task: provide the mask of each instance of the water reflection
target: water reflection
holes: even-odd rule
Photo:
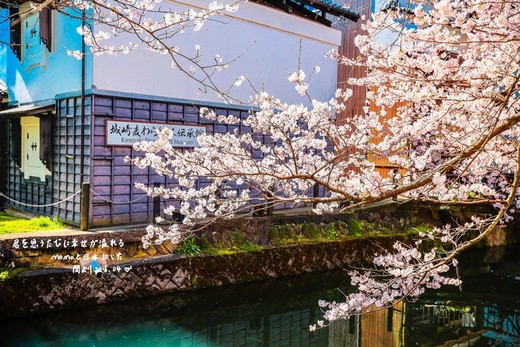
[[[464,282],[463,293],[454,288],[428,293],[416,302],[398,303],[392,308],[334,323],[328,328],[310,332],[308,326],[321,318],[322,314],[317,305],[317,299],[341,300],[342,294],[336,289],[348,290],[348,280],[343,270],[297,277],[290,280],[280,280],[170,296],[166,296],[45,315],[9,322],[0,322],[3,327],[2,346],[244,346],[365,346],[369,347],[390,346],[488,346],[491,340],[499,346],[520,346],[520,255],[513,253],[499,257],[478,252],[476,256],[468,255],[461,262],[464,266],[462,273]],[[483,264],[479,263],[484,258],[494,260]]]
[[[520,310],[516,308],[507,309],[494,304],[453,302],[449,299],[444,301],[437,301],[423,300],[413,303],[402,302],[389,309],[376,311],[361,317],[353,317],[347,321],[335,322],[329,328],[329,335],[328,346],[488,346],[492,344],[498,346],[520,346]]]
[[[334,323],[330,328],[329,345],[334,346],[514,346],[520,346],[520,259],[517,253],[505,253],[503,249],[493,249],[484,254],[480,251],[465,255],[462,260],[463,291],[446,288],[441,291],[431,291],[415,302],[400,302],[390,309],[376,311],[358,318],[352,318],[348,321]],[[480,259],[486,259],[483,264]]]

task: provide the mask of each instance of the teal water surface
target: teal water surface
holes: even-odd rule
[[[351,290],[346,271],[333,271],[295,277],[287,279],[171,295],[42,315],[2,323],[1,346],[72,346],[76,347],[187,346],[363,346],[371,347],[388,346],[488,346],[492,343],[498,346],[520,346],[520,252],[513,250],[509,252],[497,248],[489,251],[479,250],[462,258],[461,272],[464,283],[461,291],[456,287],[426,293],[419,301],[400,303],[393,308],[335,323],[329,327],[312,332],[307,328],[321,318],[322,314],[317,304],[318,299],[341,300],[343,293]]]

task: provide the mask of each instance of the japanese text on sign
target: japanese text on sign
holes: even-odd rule
[[[157,133],[157,129],[162,128],[169,128],[173,131],[172,144],[175,147],[200,147],[196,137],[206,133],[206,128],[202,126],[174,125],[170,124],[146,123],[108,120],[106,124],[107,130],[107,145],[126,146],[132,146],[134,143],[144,141],[154,141],[158,139]]]

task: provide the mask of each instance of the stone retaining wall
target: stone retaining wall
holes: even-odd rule
[[[145,249],[142,245],[141,238],[145,234],[144,227],[133,228],[122,231],[84,233],[80,235],[52,236],[52,231],[45,237],[33,237],[29,234],[13,239],[0,241],[0,267],[11,268],[66,267],[70,268],[82,258],[86,257],[91,258],[94,254],[101,258],[106,255],[108,265],[137,260],[150,256],[171,255],[176,246],[166,242],[160,245],[153,245]],[[286,225],[297,226],[303,223],[313,223],[321,225],[336,221],[347,222],[350,218],[366,221],[376,228],[383,228],[392,232],[402,232],[419,225],[440,225],[455,220],[468,220],[472,214],[490,212],[488,206],[471,206],[471,210],[449,209],[441,209],[436,205],[421,203],[412,203],[400,204],[396,203],[346,214],[324,215],[320,216],[314,215],[282,216],[246,218],[212,224],[197,236],[203,238],[212,244],[228,245],[234,233],[239,233],[252,243],[263,246],[273,246],[273,240],[270,231],[275,225]],[[497,245],[506,240],[500,230],[489,241],[489,245]],[[106,242],[106,246],[102,246],[102,241]]]
[[[44,240],[45,247],[33,249],[14,249],[14,240],[0,242],[0,258],[4,265],[13,262],[18,266],[26,263],[33,267],[39,264],[42,269],[32,269],[12,278],[0,282],[0,319],[50,311],[125,300],[161,294],[256,281],[340,268],[354,264],[358,265],[371,258],[374,253],[390,248],[397,239],[408,241],[413,236],[399,235],[395,232],[423,223],[431,225],[442,224],[451,219],[463,220],[476,211],[444,210],[418,205],[407,204],[403,207],[397,204],[352,214],[331,216],[291,216],[245,219],[212,226],[203,236],[213,243],[224,242],[232,232],[241,232],[249,241],[266,247],[259,251],[216,256],[180,257],[172,253],[174,246],[167,244],[144,250],[139,242],[144,230],[114,233],[95,233],[78,236],[35,238],[38,247]],[[346,220],[350,218],[358,218],[392,230],[387,236],[367,237],[327,242],[307,243],[276,247],[270,246],[269,231],[272,226],[303,223],[327,223],[334,220]],[[107,260],[106,268],[97,274],[82,270],[89,267],[75,269],[70,263],[54,261],[48,257],[73,250],[63,248],[63,241],[73,242],[74,238],[82,238],[89,241],[106,239],[108,247],[83,247],[76,245],[75,250],[91,254],[93,252],[121,253],[121,259]],[[498,228],[486,241],[491,247],[505,242],[504,229]],[[520,240],[517,228],[510,229],[513,242]],[[51,247],[46,248],[47,239],[51,239]],[[116,240],[112,247],[109,240]],[[56,245],[57,241],[62,242],[60,247]]]
[[[32,236],[28,234],[19,237],[15,234],[13,239],[0,241],[0,268],[20,268],[63,267],[71,268],[81,260],[84,264],[87,257],[89,259],[94,255],[100,258],[106,255],[106,261],[108,265],[136,260],[151,256],[170,255],[175,250],[175,246],[167,242],[160,245],[152,245],[145,249],[142,245],[141,238],[145,234],[144,227],[138,228],[133,227],[123,231],[99,232],[84,233],[80,235],[54,236],[50,230],[48,236]],[[430,224],[436,220],[431,211],[423,207],[411,209],[408,204],[406,209],[393,206],[351,214],[329,215],[323,216],[311,215],[261,217],[246,218],[229,221],[223,221],[212,225],[197,234],[199,238],[204,238],[212,244],[228,245],[234,234],[239,233],[252,243],[263,246],[272,246],[272,236],[269,232],[274,225],[297,225],[303,223],[325,224],[335,221],[346,221],[352,218],[356,218],[365,220],[393,231],[400,231],[408,229],[412,226],[425,221]]]
[[[0,319],[36,313],[125,300],[147,296],[255,281],[339,268],[366,260],[376,251],[381,251],[380,247],[389,248],[396,241],[397,237],[374,239],[363,239],[265,249],[257,252],[239,253],[222,256],[201,256],[182,258],[175,255],[154,257],[120,264],[120,271],[108,271],[97,275],[89,273],[74,273],[69,269],[45,269],[28,271],[14,278],[0,282]]]

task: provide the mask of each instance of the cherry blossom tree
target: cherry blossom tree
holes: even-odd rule
[[[151,167],[159,173],[176,179],[179,184],[169,187],[141,187],[151,195],[180,201],[164,209],[166,214],[177,212],[185,217],[182,223],[174,223],[167,230],[154,226],[148,227],[145,242],[179,241],[187,231],[202,227],[219,218],[235,218],[250,214],[256,206],[312,206],[315,214],[338,212],[361,207],[393,197],[463,205],[479,203],[492,203],[498,213],[487,217],[476,217],[462,225],[448,225],[421,235],[415,246],[396,243],[394,251],[374,257],[374,270],[352,273],[352,281],[360,291],[346,297],[343,303],[319,302],[325,311],[325,319],[330,322],[377,307],[385,307],[405,298],[418,296],[427,288],[437,288],[443,284],[459,285],[461,280],[446,273],[457,264],[456,255],[483,238],[498,225],[511,219],[519,203],[517,191],[520,169],[519,125],[520,115],[520,1],[460,0],[423,1],[414,0],[404,6],[392,1],[366,23],[366,33],[355,39],[362,55],[355,60],[332,54],[341,64],[366,68],[367,76],[347,81],[352,85],[366,86],[368,91],[365,112],[342,122],[335,120],[356,96],[348,89],[338,91],[332,100],[314,100],[307,93],[309,79],[302,70],[288,76],[297,91],[311,100],[311,106],[287,104],[264,91],[251,100],[253,106],[247,118],[219,115],[206,108],[201,109],[201,115],[217,122],[241,125],[242,132],[199,136],[200,147],[189,151],[177,150],[170,145],[171,131],[163,129],[156,143],[140,143],[135,147],[146,152],[144,156],[131,159],[139,168]],[[375,169],[374,157],[382,158],[396,168],[394,175],[384,175]],[[421,252],[420,244],[424,239],[433,239],[443,246]],[[325,194],[315,197],[314,186],[324,187]]]
[[[368,88],[365,111],[339,123],[337,119],[355,96],[350,89],[339,89],[332,100],[314,100],[307,92],[312,75],[320,71],[297,71],[287,76],[302,96],[302,104],[288,104],[265,91],[251,98],[251,112],[244,118],[216,114],[212,109],[201,108],[201,115],[216,122],[240,125],[238,133],[200,135],[200,147],[187,151],[171,147],[171,130],[161,129],[159,141],[135,145],[146,154],[129,160],[141,168],[151,167],[177,184],[163,187],[140,187],[152,196],[161,196],[173,203],[165,208],[164,214],[181,213],[185,219],[166,228],[150,225],[143,243],[179,242],[186,234],[222,218],[242,218],[261,208],[312,206],[314,214],[340,212],[395,197],[461,205],[487,203],[495,205],[496,215],[475,218],[462,225],[447,225],[422,235],[415,245],[394,244],[395,251],[375,256],[373,270],[351,274],[359,290],[340,303],[320,302],[328,322],[372,309],[391,305],[397,300],[420,295],[427,288],[460,284],[460,280],[447,274],[455,266],[458,254],[483,238],[498,225],[511,219],[519,203],[517,191],[520,169],[519,125],[520,113],[520,2],[516,0],[411,0],[406,4],[392,0],[366,23],[366,33],[355,38],[361,54],[353,60],[330,53],[340,64],[367,69],[366,77],[349,79],[348,84]],[[236,10],[236,4],[227,6],[214,2],[206,9],[175,12],[159,6],[159,1],[147,0],[76,1],[72,2],[42,2],[36,9],[49,5],[63,11],[73,6],[79,18],[87,16],[86,24],[79,31],[95,53],[129,52],[135,44],[114,47],[104,43],[113,35],[129,32],[150,50],[170,56],[174,67],[199,80],[202,86],[226,95],[222,88],[213,84],[211,77],[228,63],[217,58],[210,65],[201,65],[198,55],[180,51],[171,38],[188,29],[199,30],[213,14]],[[396,169],[393,175],[385,175],[377,170],[373,158],[382,158]],[[419,245],[425,239],[434,239],[444,246],[424,251]],[[95,20],[107,29],[92,31],[88,20]],[[314,187],[319,187],[324,193],[316,196]],[[80,57],[83,52],[70,52]],[[239,75],[236,85],[244,80]]]
[[[407,247],[399,243],[394,245],[396,253],[377,256],[374,260],[375,270],[361,274],[352,272],[353,280],[360,292],[347,296],[344,303],[319,303],[325,310],[325,318],[330,321],[363,312],[373,306],[378,307],[388,306],[397,300],[420,295],[427,288],[437,288],[442,284],[460,285],[460,280],[444,275],[452,265],[456,267],[456,255],[482,239],[499,224],[510,220],[518,207],[517,187],[519,182],[520,160],[517,123],[520,119],[519,29],[520,11],[519,2],[461,1],[442,1],[430,3],[419,1],[406,8],[389,6],[386,13],[377,14],[369,25],[369,35],[358,37],[357,42],[365,57],[369,72],[366,78],[356,81],[372,89],[368,99],[380,106],[381,113],[367,112],[368,118],[384,118],[368,131],[383,132],[381,143],[369,146],[368,150],[386,158],[406,171],[398,186],[369,196],[367,200],[376,200],[398,194],[414,199],[456,204],[492,203],[498,211],[496,215],[488,218],[476,218],[463,225],[443,227],[421,237],[438,240],[443,246],[442,253],[434,249],[423,254],[416,249],[423,239],[418,240],[414,247]],[[397,33],[389,44],[381,45],[373,38],[381,34],[381,29]],[[385,118],[385,110],[399,104],[397,116],[391,119]]]

